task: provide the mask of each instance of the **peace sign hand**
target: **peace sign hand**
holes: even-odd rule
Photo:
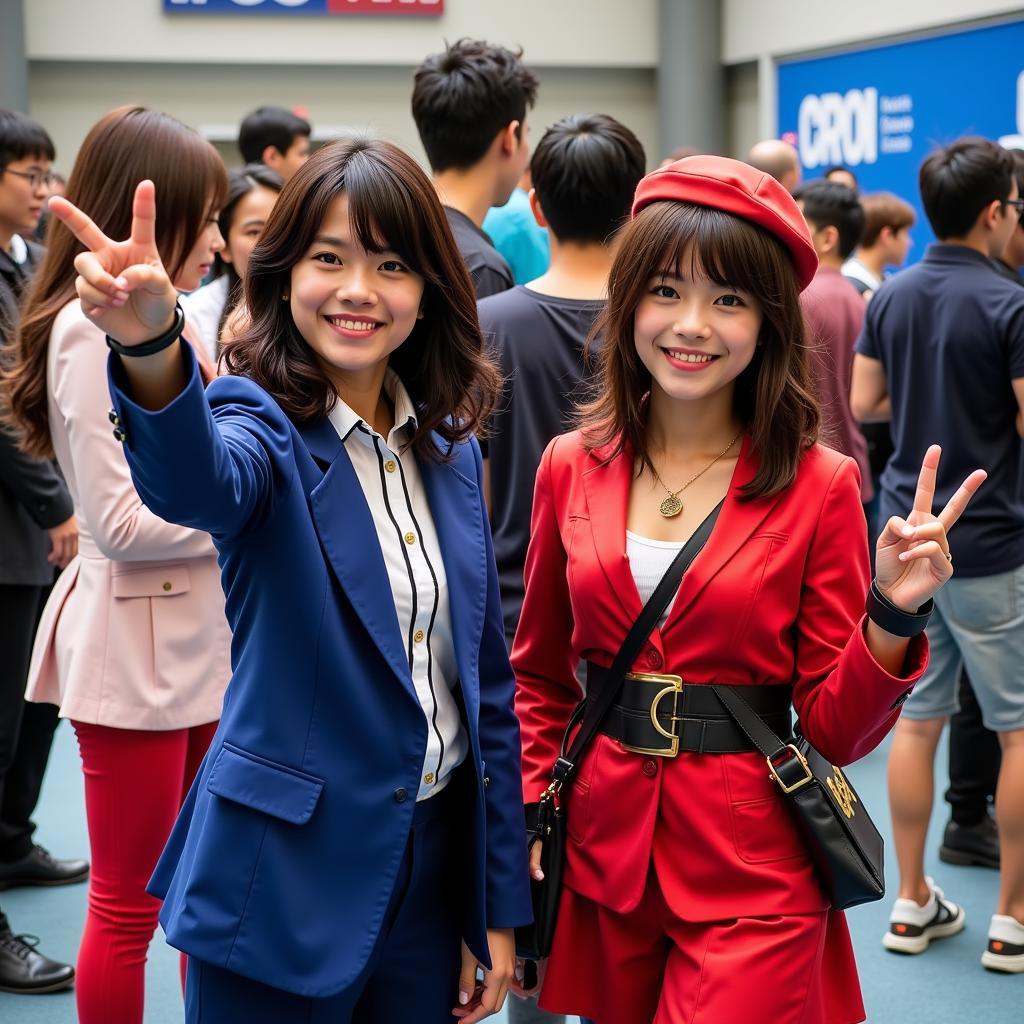
[[[987,476],[984,470],[976,470],[970,474],[937,517],[932,512],[941,447],[934,445],[927,450],[923,461],[913,508],[905,520],[895,516],[890,518],[877,542],[876,551],[876,582],[879,589],[894,605],[913,614],[931,598],[954,573],[946,532],[956,523]]]
[[[177,295],[162,263],[155,241],[156,206],[154,182],[145,179],[136,187],[130,238],[119,242],[109,239],[88,216],[64,198],[52,197],[48,208],[72,231],[87,250],[75,257],[76,289],[85,316],[108,335],[127,347],[142,344],[166,332],[173,324]]]

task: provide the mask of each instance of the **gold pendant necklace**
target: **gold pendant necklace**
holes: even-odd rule
[[[663,499],[659,507],[660,514],[667,519],[675,518],[684,510],[684,504],[678,495],[697,480],[728,453],[742,434],[742,428],[722,453],[675,491],[670,490],[664,483],[652,463],[651,469],[657,482],[667,493],[667,497]]]

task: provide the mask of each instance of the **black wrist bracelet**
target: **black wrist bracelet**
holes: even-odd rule
[[[175,319],[171,328],[164,334],[140,345],[126,346],[107,335],[106,342],[109,349],[122,357],[145,357],[161,351],[173,344],[182,335],[185,325],[185,315],[179,302],[175,305]]]
[[[925,630],[933,609],[934,603],[931,599],[915,613],[908,612],[896,606],[884,596],[877,586],[877,582],[872,580],[866,603],[867,616],[882,629],[896,636],[908,638],[914,637]]]

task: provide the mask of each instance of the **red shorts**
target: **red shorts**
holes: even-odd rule
[[[639,906],[629,914],[618,914],[565,888],[555,940],[539,1003],[549,1011],[586,1016],[600,1024],[855,1024],[865,1017],[844,918],[829,912],[708,922],[683,922],[668,908],[653,871]]]

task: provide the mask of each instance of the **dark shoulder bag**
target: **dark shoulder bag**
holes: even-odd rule
[[[857,794],[841,770],[831,764],[798,732],[789,743],[782,739],[754,712],[734,687],[712,686],[716,695],[757,750],[766,758],[768,771],[787,799],[832,906],[838,910],[881,899],[885,894],[883,841]]]
[[[558,800],[562,788],[571,784],[583,756],[592,742],[621,688],[623,679],[678,589],[684,573],[707,542],[722,507],[721,502],[702,523],[676,556],[627,635],[613,663],[601,692],[581,702],[573,712],[564,736],[560,754],[552,770],[552,781],[537,805],[528,808],[529,846],[542,839],[541,867],[545,876],[542,882],[530,879],[534,924],[516,929],[517,955],[528,960],[542,959],[550,954],[561,894],[566,842],[566,812]],[[570,745],[570,738],[578,725],[579,729]]]

